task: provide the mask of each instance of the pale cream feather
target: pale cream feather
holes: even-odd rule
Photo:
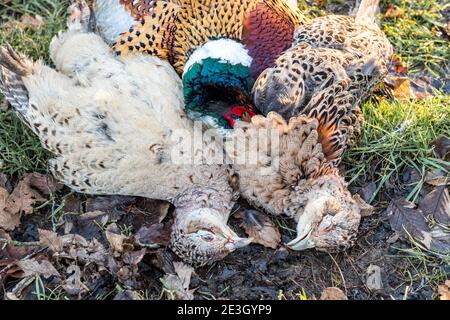
[[[170,200],[192,185],[211,187],[230,194],[226,170],[218,165],[200,165],[194,166],[190,163],[178,165],[171,162],[171,154],[177,143],[172,140],[178,129],[192,134],[194,124],[184,115],[181,81],[170,65],[156,57],[132,55],[119,59],[113,56],[108,47],[97,35],[84,33],[73,34],[69,31],[53,41],[51,48],[51,56],[60,73],[39,63],[34,64],[32,76],[22,78],[30,95],[30,104],[36,106],[23,115],[48,149],[59,155],[50,162],[54,174],[75,190],[92,194],[114,194],[131,195]]]

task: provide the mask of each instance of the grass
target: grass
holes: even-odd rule
[[[48,49],[51,40],[55,34],[64,27],[66,18],[66,13],[68,1],[38,0],[14,0],[6,4],[0,4],[0,21],[6,22],[6,26],[2,26],[0,30],[0,46],[8,42],[19,51],[35,59],[42,59],[49,64]],[[39,141],[35,135],[18,119],[13,111],[9,110],[7,111],[0,111],[0,172],[10,175],[16,175],[20,176],[27,172],[34,171],[46,171],[46,163],[49,155],[41,146]],[[21,15],[40,15],[44,18],[45,24],[40,28],[35,29],[31,27],[18,28],[12,26],[8,27],[8,21],[19,19]],[[0,106],[2,101],[2,97],[0,93]]]
[[[365,127],[357,146],[351,148],[345,155],[344,163],[348,169],[346,173],[348,181],[352,182],[358,179],[365,181],[376,181],[379,191],[388,179],[398,182],[403,169],[407,166],[416,168],[420,173],[424,173],[426,169],[439,168],[445,170],[443,160],[435,159],[432,151],[431,142],[441,135],[450,136],[450,99],[448,95],[439,94],[429,99],[406,103],[391,101],[385,99],[378,102],[370,100],[365,103],[362,108],[365,120]]]
[[[445,7],[449,7],[450,3],[446,0],[382,0],[381,5],[385,7],[389,4],[395,5],[400,8],[404,9],[404,13],[398,17],[389,18],[384,16],[381,21],[383,30],[393,45],[396,50],[406,61],[410,70],[415,71],[424,70],[432,74],[437,77],[448,74],[450,50],[449,41],[441,36],[444,26],[441,13]]]
[[[10,175],[16,174],[20,176],[27,172],[36,171],[45,171],[48,154],[41,146],[38,138],[21,122],[13,111],[0,111],[0,172]]]

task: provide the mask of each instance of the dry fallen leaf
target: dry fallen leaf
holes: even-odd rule
[[[16,265],[21,268],[24,273],[24,277],[31,276],[38,274],[43,276],[43,277],[48,279],[52,276],[56,276],[60,277],[59,273],[52,264],[52,263],[47,260],[43,260],[39,262],[33,258],[31,259],[23,260],[16,262]]]
[[[54,257],[64,258],[70,260],[74,260],[84,264],[94,263],[100,266],[104,266],[106,263],[109,255],[102,244],[95,239],[88,241],[82,236],[74,234],[70,234],[62,236],[57,235],[55,232],[39,229],[40,241],[43,246],[48,246]]]
[[[165,218],[168,214],[171,207],[171,205],[169,202],[160,200],[144,198],[137,198],[135,204],[130,208],[130,213],[138,215],[145,217],[145,224],[150,224],[161,223]]]
[[[14,263],[18,261],[30,253],[33,249],[32,247],[22,246],[15,246],[7,242],[5,243],[2,241],[0,243],[0,267],[9,266]],[[11,241],[10,235],[4,231],[5,230],[0,229],[0,240]],[[7,276],[15,276],[15,272],[19,269],[12,267],[3,274]],[[2,280],[0,275],[0,286]]]
[[[174,268],[176,274],[166,274],[161,280],[165,289],[166,295],[169,300],[193,300],[194,296],[193,295],[194,290],[189,290],[189,287],[191,276],[194,270],[193,268],[181,262],[174,262]]]
[[[391,227],[395,231],[396,231],[406,239],[408,239],[408,233],[413,236],[421,236],[423,232],[429,232],[430,229],[424,216],[422,211],[416,209],[414,204],[403,199],[392,200],[387,209],[387,215],[388,215]]]
[[[384,14],[384,17],[389,18],[395,18],[402,17],[405,13],[405,9],[403,8],[401,8],[390,3],[388,5]]]
[[[107,230],[105,233],[107,239],[110,245],[114,255],[114,253],[122,253],[124,250],[124,244],[127,239],[127,237],[121,234],[117,234],[113,232]]]
[[[432,146],[435,148],[433,150],[437,157],[446,161],[450,161],[450,139],[444,136],[441,136],[432,142]]]
[[[450,280],[446,280],[444,284],[438,286],[438,292],[440,296],[440,300],[450,300]]]
[[[395,231],[405,240],[410,240],[410,236],[419,241],[429,249],[439,252],[446,253],[450,252],[450,238],[447,231],[438,225],[436,225],[431,229],[428,224],[425,214],[412,203],[402,199],[392,200],[387,210],[387,213],[391,227]]]
[[[348,299],[344,292],[340,289],[336,287],[327,287],[329,288],[325,288],[321,294],[320,300],[348,300]]]
[[[33,212],[33,205],[47,201],[43,196],[61,189],[62,185],[58,183],[50,176],[37,173],[31,173],[24,176],[14,189],[12,193],[7,196],[7,192],[2,188],[0,188],[0,226],[6,230],[12,230],[19,225],[21,213],[30,214]]]
[[[273,223],[268,216],[256,210],[247,209],[238,213],[236,216],[242,218],[242,222],[240,226],[243,227],[248,236],[253,238],[253,243],[257,243],[270,248],[276,249],[279,244],[281,240],[281,236],[279,230]]]
[[[66,234],[72,233],[73,234],[78,234],[82,236],[88,240],[92,240],[94,238],[98,239],[102,239],[103,235],[103,230],[106,226],[110,219],[110,217],[107,213],[100,211],[93,211],[81,214],[77,213],[71,213],[69,212],[65,213],[64,218],[65,219],[64,232]]]
[[[2,228],[5,230],[12,230],[20,224],[20,213],[16,212],[12,212],[5,210],[5,207],[8,199],[10,195],[6,189],[0,187],[0,228]]]
[[[35,280],[35,276],[33,275],[34,276],[29,276],[24,278],[20,281],[8,292],[6,292],[5,296],[5,300],[21,300],[22,298],[22,292],[30,286]]]
[[[354,194],[353,196],[353,200],[357,203],[360,209],[360,213],[362,217],[365,217],[373,215],[375,212],[375,208],[363,200],[359,194]]]
[[[59,252],[63,251],[63,247],[64,245],[62,237],[58,236],[58,234],[52,231],[48,230],[38,229],[39,236],[40,242],[43,246],[47,246],[51,251],[55,252]]]
[[[439,223],[446,225],[450,224],[450,199],[449,192],[446,186],[440,186],[425,196],[419,203],[419,207],[425,215],[430,215]]]
[[[81,269],[76,265],[72,264],[67,268],[66,273],[71,275],[66,279],[62,285],[63,289],[70,295],[76,295],[78,296],[84,293],[89,291],[89,288],[86,287],[81,280]]]
[[[142,300],[141,296],[136,292],[132,290],[126,290],[119,293],[115,296],[113,300]]]
[[[139,229],[135,236],[136,242],[140,245],[149,248],[157,248],[161,246],[166,246],[169,242],[170,238],[171,228],[161,223],[151,225],[149,228],[144,226]]]
[[[428,184],[435,186],[442,186],[449,185],[450,183],[450,176],[439,169],[436,168],[430,171],[429,171],[425,174],[424,181]]]

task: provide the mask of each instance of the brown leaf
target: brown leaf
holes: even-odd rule
[[[31,252],[33,249],[30,247],[23,246],[19,247],[9,244],[5,244],[0,241],[0,267],[10,265],[15,262],[21,259]],[[0,229],[0,238],[8,241],[12,239],[4,230]],[[8,275],[15,272],[17,270],[9,270],[12,271],[7,273]]]
[[[35,281],[35,276],[29,276],[22,279],[22,280],[17,283],[11,291],[5,293],[5,300],[22,300],[22,295],[23,291],[26,291],[31,284]]]
[[[46,200],[41,194],[47,195],[51,192],[54,192],[61,189],[62,185],[55,182],[53,178],[49,176],[36,173],[31,173],[24,176],[14,189],[12,193],[7,197],[3,207],[1,201],[5,199],[6,193],[1,190],[0,201],[0,226],[7,230],[12,230],[19,225],[21,213],[30,214],[33,212],[33,205],[44,202]]]
[[[124,291],[119,293],[115,296],[113,300],[142,300],[141,296],[136,292],[132,290],[126,290]]]
[[[375,212],[375,208],[363,200],[359,194],[354,194],[353,196],[353,200],[359,205],[360,211],[361,216],[364,217],[370,216],[374,214]]]
[[[408,239],[408,233],[413,236],[418,237],[422,237],[423,232],[430,232],[430,229],[424,216],[421,210],[416,209],[414,204],[403,199],[392,200],[387,210],[387,213],[392,229],[396,231],[405,238]]]
[[[389,18],[395,18],[402,17],[405,13],[405,9],[403,8],[401,8],[392,4],[388,4],[387,8],[384,14],[384,17]]]
[[[440,186],[425,196],[419,203],[419,209],[421,209],[425,215],[430,215],[438,222],[444,225],[450,224],[450,198],[448,189],[444,186]]]
[[[450,300],[450,280],[446,280],[444,284],[438,286],[438,292],[440,296],[440,300]]]
[[[127,251],[123,253],[122,258],[122,259],[125,264],[137,266],[136,265],[141,262],[145,255],[147,250],[144,248],[136,251]]]
[[[254,239],[253,242],[258,243],[266,247],[276,249],[279,244],[281,240],[281,236],[279,231],[273,223],[268,216],[256,210],[247,209],[240,212],[235,216],[240,217],[244,220],[243,221],[240,226],[244,228],[245,232]]]
[[[394,97],[401,101],[408,101],[411,99],[412,93],[410,87],[410,83],[409,78],[405,77],[399,77],[391,76],[392,80],[394,81],[393,86]]]
[[[189,290],[191,276],[194,270],[193,268],[180,262],[174,262],[174,268],[176,274],[171,274],[165,275],[161,281],[163,284],[166,294],[167,298],[170,300],[193,300],[193,290]]]
[[[135,204],[131,208],[130,212],[136,216],[135,220],[137,220],[136,223],[140,225],[145,225],[147,226],[162,222],[168,214],[172,205],[166,201],[144,198],[137,198]]]
[[[39,240],[42,245],[48,247],[51,251],[56,252],[62,252],[64,248],[64,243],[62,237],[58,236],[59,235],[55,232],[48,230],[38,229],[39,236]]]
[[[409,202],[404,199],[399,199],[391,202],[387,210],[387,212],[392,229],[398,232],[403,239],[409,240],[409,235],[419,241],[429,249],[447,254],[450,250],[450,238],[447,231],[437,225],[430,229],[424,214],[420,209],[415,208],[414,204]]]
[[[41,244],[48,246],[54,257],[58,257],[77,261],[83,264],[95,263],[99,266],[104,266],[107,260],[108,254],[103,245],[95,239],[88,241],[82,236],[74,234],[69,234],[62,236],[60,236],[51,231],[43,230],[39,230]]]
[[[91,240],[95,238],[99,240],[103,238],[103,232],[102,227],[106,226],[110,219],[110,217],[108,214],[101,211],[95,211],[91,212],[87,212],[83,214],[71,213],[66,213],[64,217],[65,221],[64,229],[64,233],[67,234],[71,233],[74,234],[78,234],[82,236],[88,240]]]
[[[63,187],[64,185],[56,181],[53,177],[53,176],[41,174],[39,173],[29,173],[22,179],[26,181],[28,180],[30,186],[37,190],[44,195],[48,195],[55,192],[60,191]]]
[[[365,202],[369,202],[376,191],[377,187],[376,183],[372,181],[371,181],[359,189],[357,192]]]
[[[166,246],[170,240],[171,228],[166,226],[162,223],[152,224],[149,228],[144,226],[139,229],[135,236],[136,241],[139,245],[147,247],[154,247],[156,248],[160,246]]]
[[[387,87],[391,89],[393,94],[396,99],[402,102],[407,102],[413,99],[417,100],[421,100],[426,98],[432,96],[432,91],[430,83],[420,78],[412,78],[403,75],[399,76],[394,74],[389,74],[384,78],[384,83]]]
[[[320,300],[348,300],[348,299],[344,292],[340,289],[336,287],[327,287],[329,288],[325,288],[321,294]]]
[[[81,269],[76,265],[71,265],[67,268],[66,273],[68,274],[72,274],[63,282],[62,286],[65,291],[70,295],[75,295],[79,296],[83,293],[90,291],[89,290],[83,283],[81,280]]]
[[[433,150],[437,157],[446,161],[450,161],[450,139],[444,136],[440,136],[440,137],[433,141],[431,145],[435,148]]]
[[[12,230],[20,224],[20,214],[18,213],[7,211],[5,209],[6,204],[8,199],[10,195],[6,189],[0,187],[0,228],[2,228],[5,230]]]
[[[49,278],[52,276],[56,276],[60,277],[59,273],[51,263],[47,260],[43,260],[39,262],[33,258],[33,259],[22,260],[17,262],[16,265],[22,269],[24,273],[24,277],[31,276],[37,274],[41,275],[45,278]]]
[[[64,201],[64,208],[65,212],[72,213],[77,213],[82,212],[82,203],[79,198],[76,195],[72,194],[67,195],[69,196],[65,196]]]
[[[107,230],[105,233],[107,239],[110,245],[113,252],[114,253],[122,253],[124,250],[124,246],[125,242],[128,238],[125,236],[121,234],[117,234],[113,232]]]
[[[436,168],[430,171],[428,171],[425,175],[424,180],[427,184],[435,186],[442,186],[449,185],[450,183],[450,177],[447,173],[446,175],[442,170]]]
[[[86,212],[102,211],[109,214],[113,218],[118,220],[124,214],[126,214],[127,208],[129,206],[130,202],[134,201],[134,197],[120,196],[97,196],[88,198],[85,204]]]

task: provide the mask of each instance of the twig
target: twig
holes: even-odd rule
[[[0,239],[0,243],[8,245],[19,246],[24,246],[35,247],[42,246],[42,245],[39,241],[29,242],[23,242],[14,240]]]
[[[329,252],[328,254],[338,269],[339,273],[340,273],[341,279],[342,279],[345,292],[346,295],[348,295],[345,279],[343,275],[342,271],[338,264],[334,258]]]

